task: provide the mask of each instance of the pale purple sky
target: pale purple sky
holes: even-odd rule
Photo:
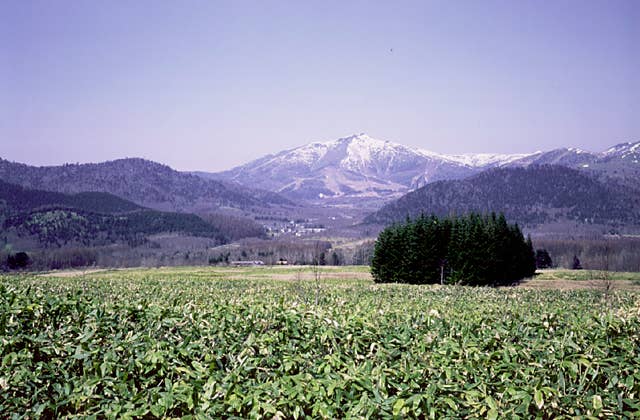
[[[640,140],[640,1],[385,1],[92,1],[53,1],[1,0],[0,9],[0,158],[38,165],[101,161],[124,157],[145,157],[182,170],[220,171],[273,152],[315,141],[330,140],[361,132],[377,138],[445,153],[486,152],[528,152],[566,146],[598,151],[620,142]]]

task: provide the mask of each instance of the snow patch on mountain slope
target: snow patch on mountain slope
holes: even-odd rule
[[[294,149],[285,154],[281,160],[285,160],[289,162],[294,162],[308,165],[312,165],[316,161],[322,158],[327,152],[328,148],[328,144],[318,143],[313,143],[303,147]]]
[[[640,156],[640,142],[626,142],[614,146],[608,149],[602,153],[603,156],[608,158],[613,157],[618,157],[622,159],[632,159],[637,160]]]

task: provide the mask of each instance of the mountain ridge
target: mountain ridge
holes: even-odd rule
[[[614,178],[633,187],[629,179],[640,172],[640,142],[620,143],[602,152],[590,152],[575,148],[560,148],[548,151],[513,154],[485,153],[447,155],[373,138],[361,133],[326,142],[314,142],[268,155],[226,171],[217,173],[199,174],[210,178],[250,185],[279,193],[291,198],[313,201],[348,197],[393,199],[435,181],[462,179],[492,168],[553,164],[588,171],[597,177]]]
[[[97,192],[84,192],[69,194],[27,188],[0,180],[0,231],[3,235],[19,242],[27,241],[35,247],[57,247],[79,245],[85,246],[108,245],[123,243],[138,245],[147,242],[150,235],[170,232],[199,237],[213,238],[217,243],[227,242],[227,233],[219,227],[207,222],[193,214],[158,211],[143,207],[109,193]]]
[[[34,166],[0,159],[0,180],[27,188],[71,194],[91,191],[109,193],[142,206],[164,211],[192,212],[217,210],[222,207],[230,207],[243,209],[255,207],[268,207],[272,205],[292,205],[290,201],[271,192],[259,192],[246,187],[232,187],[220,181],[204,179],[195,175],[176,171],[166,165],[139,158],[126,158],[98,163],[70,164],[55,166]]]
[[[85,192],[70,194],[41,190],[34,190],[0,180],[0,213],[5,212],[16,213],[33,211],[40,208],[63,207],[98,213],[111,214],[124,213],[143,209],[143,207],[129,201],[108,193],[98,192]]]
[[[555,165],[532,165],[528,167],[516,167],[494,168],[462,180],[441,181],[429,184],[398,199],[389,203],[364,219],[368,223],[386,224],[423,214],[446,216],[452,212],[457,214],[503,212],[511,220],[532,227],[550,223],[561,223],[593,225],[605,225],[615,228],[623,226],[640,226],[640,193],[620,184],[603,182],[578,170]]]

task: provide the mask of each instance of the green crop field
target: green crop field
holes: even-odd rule
[[[542,290],[522,287],[478,288],[374,284],[365,268],[326,268],[317,280],[311,268],[187,268],[105,271],[47,276],[11,275],[0,276],[0,418],[60,418],[93,416],[97,418],[219,417],[314,418],[420,417],[435,418],[638,418],[640,408],[640,292],[633,290]]]

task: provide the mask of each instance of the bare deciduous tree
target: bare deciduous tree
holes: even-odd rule
[[[322,272],[321,265],[321,256],[324,255],[324,248],[320,241],[316,241],[314,245],[314,251],[312,269],[313,274],[315,282],[315,305],[317,306],[319,302],[320,286],[320,281]]]
[[[601,269],[591,271],[591,283],[592,287],[600,291],[604,299],[608,301],[610,298],[615,286],[614,280],[609,268],[609,264],[611,249],[608,244],[605,244],[602,249],[600,268]]]

